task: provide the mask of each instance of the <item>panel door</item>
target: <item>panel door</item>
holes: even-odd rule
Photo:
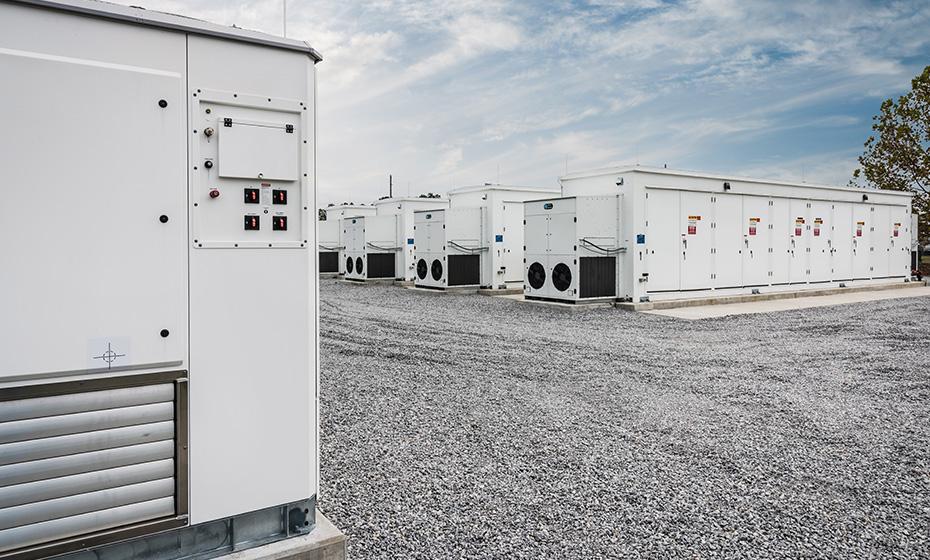
[[[853,240],[854,236],[853,219],[853,207],[852,203],[837,202],[832,204],[833,222],[831,226],[831,252],[832,256],[831,265],[832,272],[831,279],[835,281],[850,280],[853,276],[852,270],[853,262]]]
[[[185,175],[185,107],[180,74],[71,58],[62,58],[0,49],[0,73],[5,77],[0,112],[0,166],[5,174],[1,189],[5,210],[0,230],[4,243],[0,273],[0,377],[60,372],[95,371],[183,363],[187,356],[187,185]],[[143,51],[154,46],[141,41],[126,46]],[[164,67],[173,66],[172,52],[165,52]]]
[[[870,237],[871,217],[870,206],[862,203],[853,203],[852,240],[852,277],[858,279],[866,279],[871,277],[870,252],[871,246]]]
[[[889,276],[889,262],[891,258],[891,245],[892,227],[890,217],[889,206],[877,205],[872,207],[871,211],[872,217],[872,225],[870,228],[872,242],[871,261],[872,276],[877,278]]]
[[[809,237],[809,267],[810,273],[809,282],[828,282],[831,278],[831,254],[833,211],[831,203],[820,201],[810,201],[810,222],[808,231]]]
[[[790,200],[783,198],[773,198],[770,202],[770,222],[769,226],[771,238],[770,257],[770,272],[769,276],[772,284],[785,284],[789,282],[791,261],[791,239],[793,222],[790,216]]]
[[[910,257],[911,235],[911,221],[907,207],[889,207],[891,234],[890,245],[889,276],[897,277],[909,275],[911,267]]]
[[[681,191],[679,218],[681,234],[681,269],[680,274],[682,290],[708,289],[713,286],[712,269],[712,257],[713,239],[712,222],[713,211],[710,193]]]
[[[790,246],[789,283],[803,283],[809,281],[809,240],[810,236],[809,225],[809,204],[806,200],[790,199]]]
[[[743,236],[743,195],[719,194],[712,197],[714,201],[713,252],[713,261],[714,267],[713,274],[714,286],[719,288],[738,287],[743,286],[743,247],[745,243]]]
[[[743,196],[742,223],[742,265],[743,285],[750,286],[768,285],[769,281],[770,257],[769,253],[771,233],[769,215],[770,201],[766,197],[748,196]]]
[[[505,282],[519,282],[522,277],[522,262],[523,258],[524,232],[522,225],[524,210],[523,204],[518,202],[508,202],[503,205],[503,215],[504,225],[503,232],[504,240],[502,244],[495,242],[502,254],[502,260],[505,271]]]
[[[680,265],[682,253],[682,233],[679,223],[679,215],[680,195],[679,191],[663,190],[648,190],[646,201],[646,257],[645,270],[649,275],[647,291],[675,291],[680,289]]]
[[[540,255],[546,253],[548,247],[549,219],[549,215],[529,215],[525,217],[524,233],[525,237],[524,242],[526,255]]]

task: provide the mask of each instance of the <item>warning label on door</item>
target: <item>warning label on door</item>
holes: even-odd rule
[[[794,235],[797,237],[802,236],[803,230],[803,226],[805,223],[805,218],[801,217],[797,217],[795,223],[795,231]]]
[[[761,218],[751,217],[749,219],[748,236],[757,236],[757,229],[758,225],[761,221]]]
[[[899,237],[899,230],[902,224],[898,223],[894,223],[893,233],[893,237]]]
[[[697,231],[697,223],[701,220],[701,216],[697,215],[698,216],[688,216],[688,235],[696,235]]]
[[[816,218],[814,219],[813,230],[813,236],[816,237],[820,236],[821,227],[823,223],[823,219],[821,218]]]
[[[862,234],[865,223],[864,221],[861,221],[856,223],[856,237],[862,237]]]

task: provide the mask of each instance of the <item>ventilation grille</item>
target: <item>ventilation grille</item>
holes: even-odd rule
[[[367,255],[368,267],[367,278],[395,278],[395,253],[374,253]]]
[[[579,280],[580,298],[603,297],[616,297],[616,257],[579,257]]]
[[[448,255],[448,286],[459,286],[480,285],[480,255]]]
[[[186,474],[186,447],[180,444],[186,440],[186,384],[181,372],[12,388],[0,391],[0,555],[56,543],[62,548],[48,554],[80,548],[81,543],[66,544],[68,539],[85,538],[106,531],[115,536],[114,530],[160,519],[177,518],[186,513]]]
[[[319,252],[319,273],[333,273],[338,272],[339,258],[339,253],[335,251],[326,251],[322,252]]]

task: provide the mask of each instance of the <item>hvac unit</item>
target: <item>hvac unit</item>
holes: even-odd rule
[[[0,3],[0,69],[6,84],[0,109],[0,166],[4,170],[3,197],[17,202],[2,220],[0,287],[0,558],[35,559],[84,550],[82,558],[131,558],[145,551],[161,559],[208,557],[308,532],[313,527],[317,487],[317,369],[315,221],[315,52],[305,43],[130,7],[78,0]]]
[[[422,211],[415,212],[414,246],[416,266],[415,286],[432,288],[477,287],[482,284],[482,261],[487,258],[488,248],[486,242],[482,237],[485,208],[452,208],[444,210]]]
[[[422,210],[437,210],[449,207],[449,200],[438,198],[432,198],[394,197],[380,200],[375,203],[378,216],[396,216],[397,224],[397,241],[398,249],[396,253],[396,276],[398,280],[413,282],[416,275],[414,253],[414,212]]]
[[[402,250],[402,246],[398,244],[398,216],[368,216],[343,219],[343,240],[345,244],[345,278],[358,281],[375,280],[395,280],[399,275],[396,264],[398,252]]]
[[[342,228],[339,219],[336,218],[319,221],[317,222],[318,234],[318,244],[319,274],[335,274],[339,272],[339,263],[340,253],[343,247],[341,245],[341,236]]]
[[[525,203],[525,282],[524,291],[526,299],[539,299],[572,302],[614,299],[617,295],[619,265],[618,256],[625,250],[620,241],[621,196],[616,195],[548,199]]]
[[[523,287],[523,223],[524,201],[559,196],[558,191],[533,187],[512,186],[493,184],[485,184],[477,186],[460,187],[449,192],[451,208],[480,208],[484,210],[481,229],[482,246],[487,246],[481,260],[481,283],[483,287],[493,289],[519,289]]]
[[[339,245],[339,253],[337,258],[338,266],[338,274],[345,275],[346,271],[345,265],[346,261],[345,248],[345,243],[341,236],[344,228],[343,224],[343,220],[347,218],[375,215],[377,210],[372,206],[349,204],[328,206],[325,210],[327,221],[333,221],[339,224],[338,226],[340,235]]]
[[[910,257],[912,232],[911,201],[912,193],[858,189],[730,177],[639,167],[626,167],[575,173],[560,179],[565,195],[623,194],[622,238],[629,251],[620,256],[619,298],[636,301],[814,288],[818,287],[907,281],[910,276]]]

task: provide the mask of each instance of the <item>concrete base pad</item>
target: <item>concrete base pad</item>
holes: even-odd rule
[[[335,272],[323,272],[319,273],[319,278],[336,278],[340,276],[340,274]]]
[[[608,300],[590,301],[585,301],[574,303],[562,302],[553,300],[535,299],[529,299],[522,296],[510,296],[510,298],[529,304],[533,304],[542,306],[551,307],[577,311],[583,311],[595,308],[603,308],[612,306],[613,302]]]
[[[345,536],[317,509],[316,514],[316,527],[309,534],[234,553],[220,557],[224,560],[346,560]]]
[[[930,289],[922,281],[906,284],[899,284],[893,289],[867,290],[844,290],[839,293],[820,295],[810,295],[803,293],[793,298],[784,298],[709,305],[703,305],[643,311],[646,313],[669,316],[682,319],[695,320],[743,314],[763,313],[874,301],[903,298],[930,296]]]
[[[396,281],[393,279],[363,279],[347,278],[343,278],[338,281],[353,285],[377,284],[382,285],[388,284],[386,285],[394,284]]]
[[[480,289],[476,292],[481,295],[496,296],[503,296],[522,295],[524,291],[523,287],[515,288],[517,287],[510,287],[506,288],[499,288],[495,289],[485,288]]]
[[[461,287],[441,288],[437,288],[417,286],[412,283],[410,285],[404,286],[407,289],[419,292],[439,294],[474,294],[479,290],[475,287]]]
[[[861,292],[872,292],[886,290],[909,289],[918,288],[926,286],[925,282],[911,281],[913,282],[897,282],[857,286],[845,288],[834,287],[819,289],[807,289],[791,291],[779,291],[757,294],[748,294],[721,296],[708,296],[695,298],[662,300],[651,302],[618,302],[614,304],[617,308],[633,311],[648,311],[714,305],[757,302],[845,294]]]

